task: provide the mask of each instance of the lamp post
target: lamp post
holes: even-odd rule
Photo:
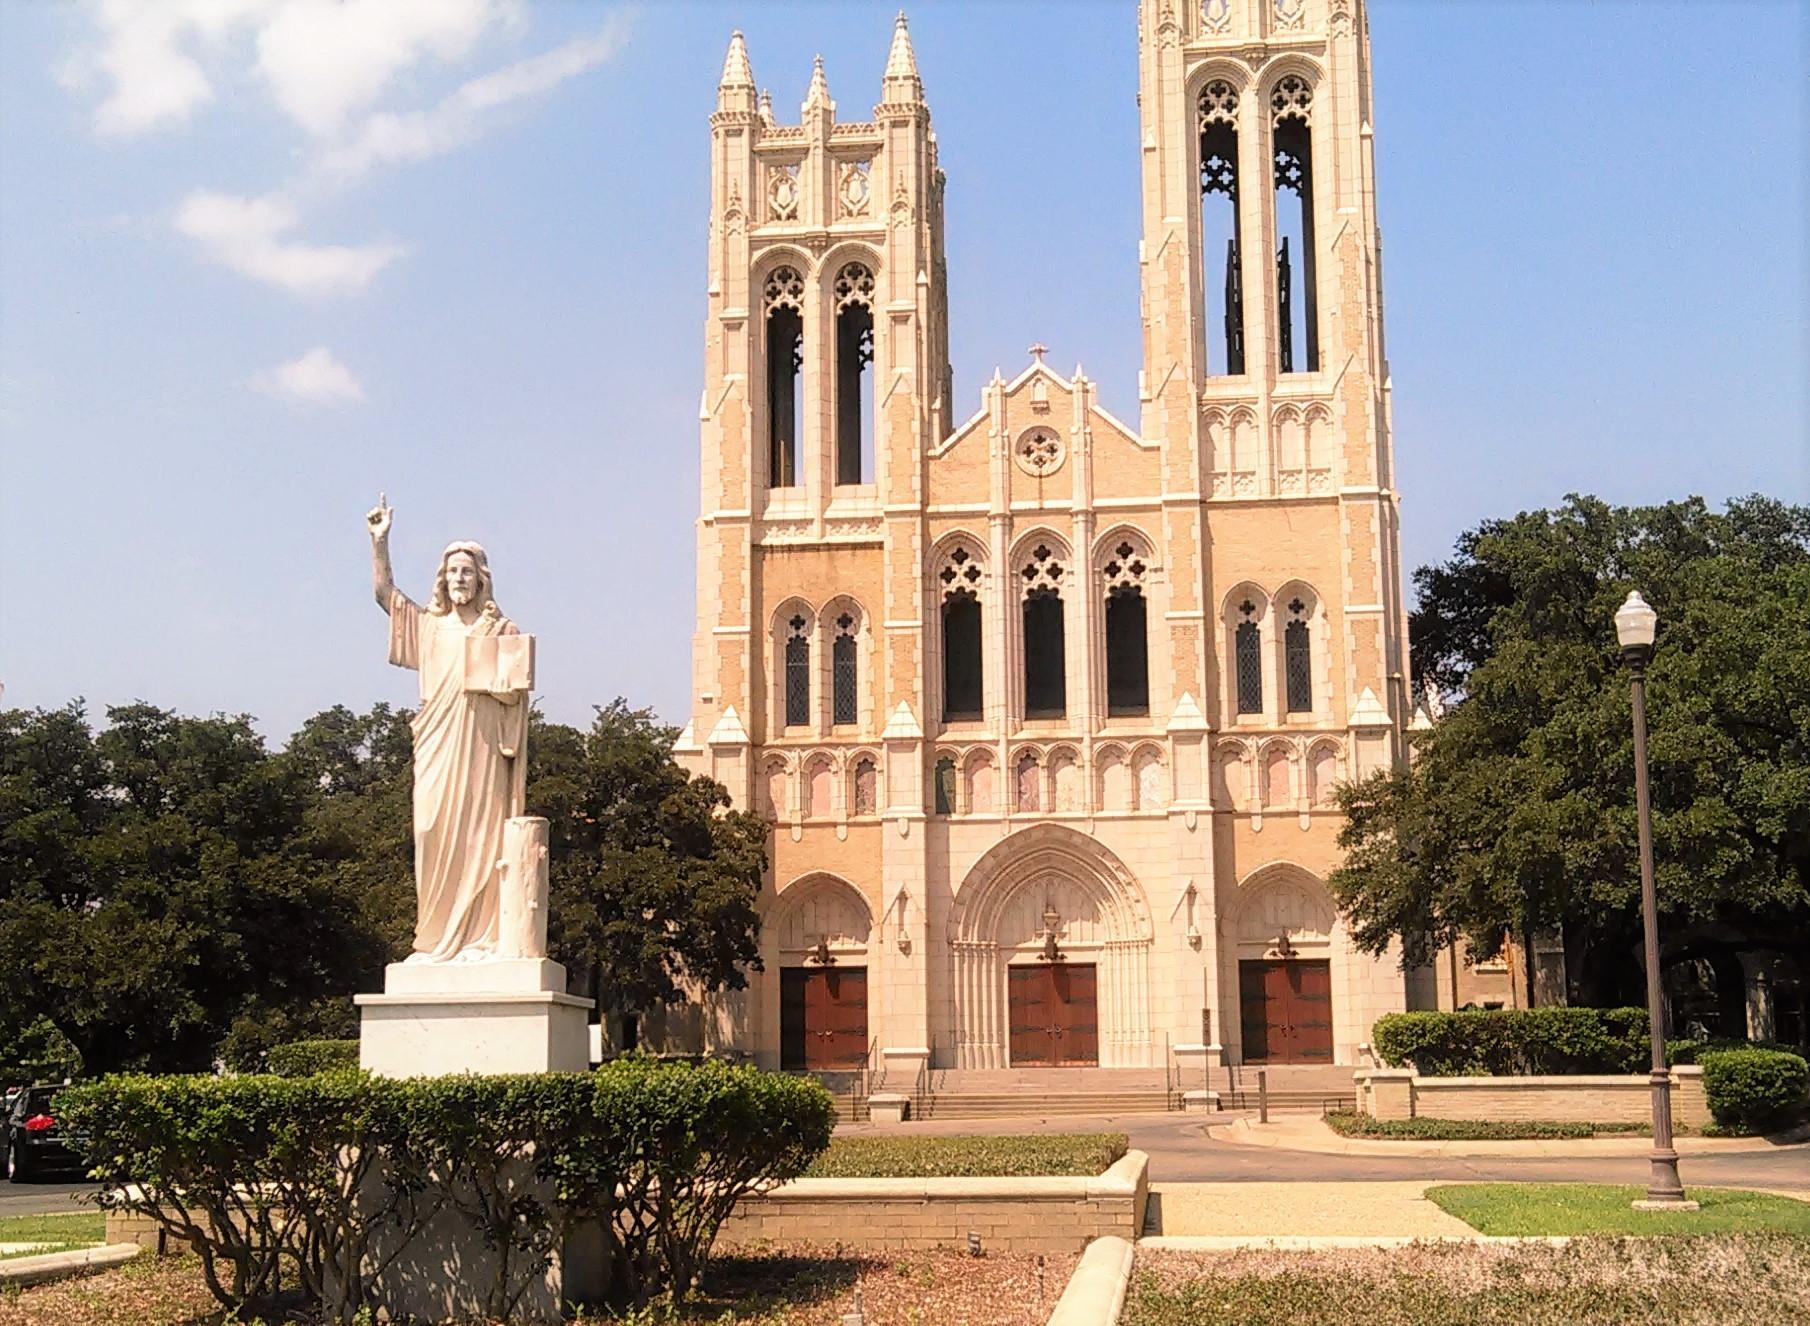
[[[1647,766],[1644,696],[1645,671],[1653,653],[1658,613],[1635,591],[1615,613],[1616,633],[1631,676],[1632,708],[1647,995],[1650,1024],[1651,1060],[1651,1106],[1653,1141],[1647,1197],[1633,1204],[1640,1209],[1695,1209],[1698,1204],[1685,1198],[1673,1143],[1668,1073],[1665,1060],[1656,898],[1651,833],[1651,813]]]

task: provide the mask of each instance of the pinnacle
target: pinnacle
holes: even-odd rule
[[[901,78],[918,79],[918,72],[905,13],[901,11],[897,18],[884,76],[888,79]]]
[[[732,35],[728,49],[719,88],[740,87],[753,88],[754,80],[742,31],[736,30]]]
[[[833,107],[825,75],[822,56],[818,54],[814,59],[813,71],[804,105],[806,112],[817,106]]]

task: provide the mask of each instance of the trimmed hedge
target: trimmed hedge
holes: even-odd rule
[[[1674,1066],[1699,1064],[1704,1053],[1741,1049],[1757,1049],[1797,1054],[1802,1053],[1797,1047],[1771,1041],[1748,1041],[1743,1039],[1709,1038],[1705,1039],[1673,1039],[1666,1042],[1667,1063]]]
[[[267,1053],[266,1064],[269,1073],[282,1077],[300,1077],[343,1068],[357,1068],[359,1064],[359,1041],[355,1039],[313,1039],[273,1046]]]
[[[1556,1007],[1519,1010],[1476,1010],[1386,1014],[1373,1027],[1372,1044],[1384,1062],[1393,1067],[1411,1066],[1423,1076],[1491,1076],[1637,1073],[1650,1066],[1648,1013],[1638,1008],[1602,1009]]]
[[[1125,1155],[1129,1139],[1124,1133],[1003,1136],[852,1137],[836,1138],[806,1172],[807,1177],[864,1178],[1070,1176],[1096,1176]]]
[[[1628,1134],[1640,1132],[1645,1125],[1621,1125],[1567,1121],[1511,1120],[1459,1120],[1421,1117],[1395,1120],[1380,1120],[1368,1115],[1342,1113],[1325,1115],[1325,1121],[1335,1132],[1348,1137],[1394,1140],[1538,1140],[1587,1138],[1609,1134]]]
[[[214,1297],[242,1316],[278,1306],[279,1278],[299,1277],[301,1296],[349,1323],[362,1311],[381,1313],[378,1277],[433,1219],[458,1216],[497,1254],[493,1280],[480,1288],[486,1315],[506,1319],[570,1233],[585,1224],[601,1228],[607,1245],[610,1306],[637,1310],[664,1293],[681,1300],[694,1288],[719,1226],[740,1198],[801,1174],[830,1141],[834,1099],[816,1082],[715,1063],[693,1066],[628,1056],[593,1072],[391,1080],[344,1069],[305,1077],[112,1077],[62,1092],[57,1107],[70,1135],[80,1138],[104,1208],[142,1213],[197,1253]]]
[[[1810,1062],[1798,1054],[1780,1050],[1747,1048],[1703,1052],[1701,1059],[1706,1099],[1717,1124],[1738,1129],[1758,1129],[1782,1120],[1803,1106],[1810,1083]]]

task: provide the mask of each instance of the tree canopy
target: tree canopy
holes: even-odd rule
[[[1656,650],[1648,674],[1649,759],[1664,962],[1752,948],[1789,952],[1810,970],[1810,508],[1750,496],[1713,512],[1699,499],[1629,509],[1574,495],[1559,507],[1485,523],[1462,536],[1451,561],[1416,572],[1419,605],[1412,621],[1414,669],[1452,699],[1446,717],[1417,739],[1413,765],[1342,789],[1346,862],[1329,880],[1361,948],[1380,953],[1398,937],[1411,964],[1462,935],[1479,956],[1498,953],[1507,934],[1562,931],[1573,994],[1589,1003],[1640,997],[1640,901],[1629,679],[1614,633],[1613,611],[1636,588],[1660,613]]]
[[[410,815],[411,715],[382,704],[361,715],[339,705],[307,720],[280,752],[269,749],[246,716],[185,717],[144,703],[110,708],[98,733],[79,701],[57,710],[0,710],[0,1072],[206,1069],[220,1055],[235,1065],[254,1066],[271,1044],[304,1037],[356,1034],[350,994],[381,988],[383,965],[410,952],[415,916]],[[670,732],[618,700],[585,732],[536,720],[531,732],[529,809],[552,820],[553,938],[557,955],[609,1011],[633,1011],[682,997],[688,986],[717,990],[743,985],[742,966],[758,962],[756,901],[765,865],[764,825],[732,812],[720,784],[689,778],[670,758]]]

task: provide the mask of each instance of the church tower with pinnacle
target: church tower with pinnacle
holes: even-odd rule
[[[796,124],[779,122],[739,32],[731,38],[713,113],[693,712],[675,753],[773,824],[761,943],[764,966],[743,993],[711,998],[647,1030],[655,1042],[749,1053],[768,1067],[866,1071],[888,1091],[986,1089],[997,1071],[1082,1066],[1118,1070],[1127,1089],[1222,1064],[1349,1065],[1377,1016],[1407,1003],[1398,964],[1352,950],[1324,882],[1338,862],[1335,785],[1402,760],[1409,702],[1371,147],[1368,37],[1362,0],[1145,0],[1137,19],[1143,233],[1137,256],[1145,331],[1136,427],[1103,409],[1085,372],[1058,373],[1040,345],[1010,380],[998,370],[966,404],[956,402],[948,356],[943,174],[908,26],[899,16],[870,119],[841,119],[819,58]]]

